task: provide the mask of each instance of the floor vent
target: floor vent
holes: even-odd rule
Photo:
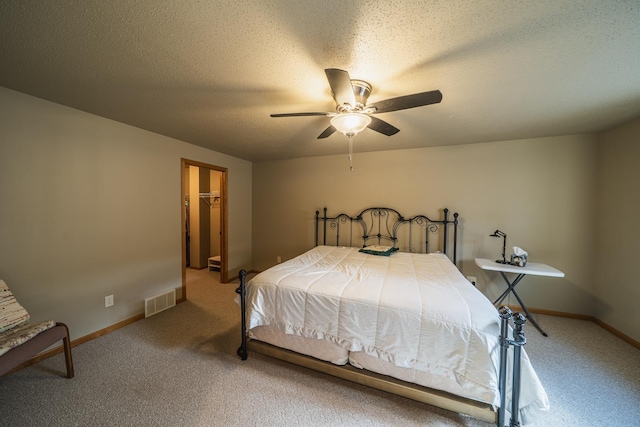
[[[169,291],[155,296],[150,298],[145,299],[145,318],[149,317],[176,305],[176,297],[175,288]]]

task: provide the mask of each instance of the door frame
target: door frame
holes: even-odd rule
[[[181,190],[181,240],[182,262],[182,296],[179,300],[180,302],[186,300],[187,296],[186,283],[186,238],[185,234],[186,224],[186,215],[184,207],[184,203],[186,198],[185,187],[185,176],[184,172],[187,166],[195,166],[217,171],[221,173],[220,195],[220,209],[221,213],[220,218],[220,229],[221,233],[220,240],[221,252],[220,275],[220,283],[228,283],[228,217],[227,196],[228,192],[227,179],[228,168],[226,168],[189,159],[181,158],[180,174]]]

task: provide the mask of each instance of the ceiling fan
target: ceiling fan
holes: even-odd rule
[[[336,105],[336,112],[310,112],[271,114],[271,117],[287,117],[322,116],[331,117],[331,124],[319,135],[318,139],[327,138],[336,131],[343,133],[351,140],[353,136],[367,128],[388,136],[398,133],[399,129],[381,119],[371,116],[375,114],[384,113],[439,103],[442,99],[442,93],[438,90],[424,92],[387,99],[367,105],[368,98],[372,90],[372,86],[368,82],[350,78],[349,73],[345,70],[330,68],[325,71]]]

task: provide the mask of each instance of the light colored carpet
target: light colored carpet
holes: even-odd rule
[[[64,357],[58,355],[0,380],[0,426],[400,426],[490,426],[483,422],[255,354],[243,362],[235,354],[239,341],[239,309],[233,301],[237,284],[219,284],[217,272],[188,270],[188,301],[155,316],[135,323],[73,349],[76,377],[71,380],[64,378]],[[591,322],[538,315],[539,322],[550,335],[544,339],[533,327],[525,328],[528,340],[526,349],[549,395],[552,407],[551,414],[540,426],[640,426],[640,351],[618,339]]]

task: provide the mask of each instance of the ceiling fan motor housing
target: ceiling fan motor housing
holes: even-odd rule
[[[372,90],[372,86],[367,82],[362,80],[352,79],[351,82],[352,87],[355,98],[356,104],[355,106],[351,106],[347,104],[339,105],[337,108],[340,113],[344,112],[355,111],[362,111],[365,107],[369,96]]]

